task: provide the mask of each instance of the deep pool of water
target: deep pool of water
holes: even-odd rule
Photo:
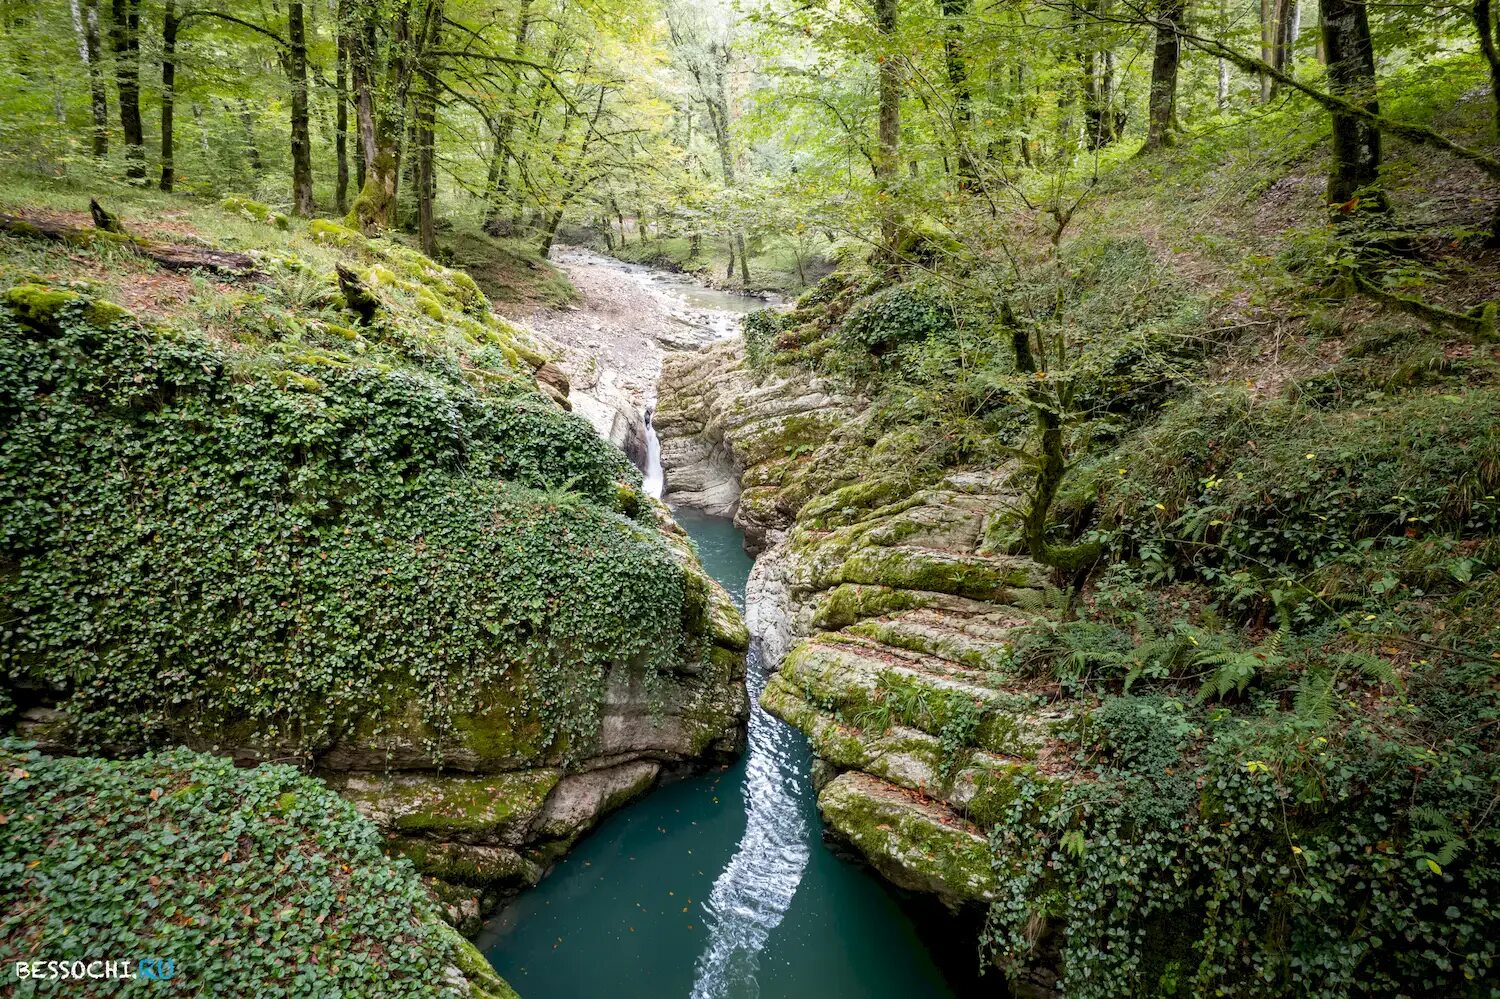
[[[602,821],[536,888],[515,899],[488,923],[477,944],[525,999],[752,999],[937,999],[954,995],[897,899],[868,871],[835,855],[821,842],[806,739],[754,705],[747,754],[730,768],[671,782]],[[751,561],[743,551],[741,534],[729,521],[683,509],[674,513],[697,542],[704,566],[742,604]],[[752,649],[747,677],[753,705],[766,679],[757,650]]]

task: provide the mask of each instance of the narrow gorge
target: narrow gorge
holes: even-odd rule
[[[156,992],[207,999],[1500,999],[1500,4],[1308,0],[1131,3],[736,0],[68,0],[14,0],[0,19],[0,944],[0,995],[60,999]]]

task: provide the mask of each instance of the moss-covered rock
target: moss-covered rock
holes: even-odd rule
[[[562,775],[558,769],[543,769],[472,777],[422,774],[351,776],[337,784],[341,794],[381,828],[398,833],[469,842],[516,844],[523,841],[531,823],[540,812],[545,800]]]
[[[423,838],[397,836],[389,838],[386,844],[387,851],[410,861],[417,871],[449,883],[464,885],[486,891],[510,892],[537,884],[545,871],[513,848],[439,841]]]
[[[818,795],[818,806],[824,820],[836,834],[856,848],[884,877],[903,888],[935,895],[951,905],[991,901],[998,894],[999,880],[992,867],[990,846],[983,833],[943,806],[924,801],[866,774],[848,771],[825,785]]]

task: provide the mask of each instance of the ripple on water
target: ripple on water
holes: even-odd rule
[[[885,887],[868,872],[835,856],[820,842],[816,798],[809,779],[811,754],[803,736],[756,707],[752,709],[747,754],[725,771],[698,775],[669,784],[606,819],[537,887],[519,897],[491,920],[477,943],[525,999],[758,999],[949,999],[953,996],[908,917]],[[743,551],[741,534],[725,519],[679,509],[676,518],[696,541],[704,568],[720,581],[742,607],[751,560]],[[751,648],[746,678],[753,703],[767,679],[758,648]]]

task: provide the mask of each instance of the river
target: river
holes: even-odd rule
[[[839,857],[821,841],[808,742],[800,733],[764,712],[756,702],[768,674],[757,646],[752,646],[746,668],[752,704],[747,753],[731,767],[670,782],[605,819],[538,886],[513,900],[487,923],[477,943],[501,974],[527,999],[888,999],[937,999],[954,996],[911,918],[884,883],[863,867]],[[696,542],[704,567],[743,606],[751,563],[739,531],[726,519],[678,508],[673,514]],[[691,285],[677,276],[613,262],[619,273],[640,280],[663,297],[715,315],[705,323],[721,336],[734,330],[733,314],[764,304]],[[647,468],[647,487],[660,491],[658,462]],[[587,266],[607,266],[594,256]]]

